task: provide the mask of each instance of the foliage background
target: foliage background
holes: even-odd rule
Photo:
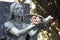
[[[33,14],[34,13],[34,14],[36,13],[43,16],[43,17],[47,17],[48,15],[52,15],[54,18],[53,22],[51,24],[51,26],[48,29],[45,29],[45,30],[43,29],[41,30],[41,32],[38,34],[38,40],[60,40],[60,0],[32,0],[32,1],[36,5],[36,8],[34,10],[31,10]],[[3,23],[6,21],[7,18],[7,16],[10,16],[8,14],[9,13],[9,8],[12,3],[0,2],[0,25],[1,25],[0,28],[0,29]],[[0,0],[0,1],[2,1],[2,0]],[[12,0],[11,1],[12,1]],[[14,1],[14,0],[13,0]],[[16,0],[15,1],[16,1]],[[31,4],[31,3],[30,3]],[[7,4],[7,5],[6,5]],[[7,11],[6,11],[7,10]],[[0,30],[1,31],[1,30]]]
[[[44,16],[42,17],[47,17],[48,15],[52,15],[54,18],[53,22],[52,22],[50,27],[48,28],[50,29],[42,30],[42,32],[40,32],[38,36],[38,40],[60,40],[60,0],[33,0],[33,1],[36,5],[36,7],[34,11],[38,14]]]

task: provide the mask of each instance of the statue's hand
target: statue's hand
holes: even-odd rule
[[[50,15],[48,17],[44,19],[47,23],[48,22],[52,20],[53,19],[55,18]]]
[[[54,19],[54,16],[53,18],[50,14],[48,17],[50,19]]]

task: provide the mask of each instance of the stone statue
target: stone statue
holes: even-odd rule
[[[35,16],[32,16],[31,21],[30,19],[31,23],[32,24],[27,24],[23,21],[24,19],[24,15],[25,15],[23,11],[24,11],[23,7],[24,5],[23,4],[25,3],[23,3],[25,0],[19,1],[21,0],[17,0],[20,2],[16,3],[13,3],[10,7],[10,15],[11,13],[9,21],[5,22],[4,24],[5,30],[7,33],[7,40],[26,40],[26,36],[28,33],[31,37],[37,34],[39,30],[40,27],[37,26],[41,24],[40,23],[41,20],[37,15],[36,20],[33,20]],[[50,16],[49,18],[43,19],[47,21],[46,22],[50,19],[54,19]],[[32,29],[35,28],[35,30]],[[35,21],[34,23],[32,22]],[[38,19],[40,20],[37,20]],[[23,1],[23,2],[22,2],[22,1]]]
[[[32,36],[38,31],[36,30],[32,33],[33,32],[29,32],[35,27],[35,25],[27,24],[23,22],[24,16],[26,14],[23,13],[24,9],[23,8],[23,4],[22,3],[26,0],[22,0],[24,1],[22,2],[19,0],[18,1],[20,2],[16,3],[13,3],[10,7],[10,13],[11,15],[9,21],[5,22],[4,24],[5,30],[7,33],[7,40],[26,40],[26,34],[30,34],[28,35]]]

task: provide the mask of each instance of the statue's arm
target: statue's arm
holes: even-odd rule
[[[35,27],[31,30],[28,32],[29,36],[33,37],[33,36],[37,35],[40,31],[42,27],[42,24],[40,23],[35,25],[37,26]]]
[[[48,17],[43,19],[43,24],[45,25],[49,23],[54,17],[53,17],[49,15]]]
[[[28,35],[32,37],[35,36],[37,33],[38,35],[38,29],[34,30],[33,29],[27,34],[30,34]]]
[[[28,27],[24,29],[22,29],[20,30],[16,28],[13,24],[9,22],[5,22],[4,25],[4,26],[6,29],[7,30],[12,34],[17,36],[21,36],[27,33],[31,30],[32,30],[32,29],[34,26],[35,25],[31,26],[31,25]]]

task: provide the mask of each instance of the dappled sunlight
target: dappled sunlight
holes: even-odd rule
[[[48,30],[41,30],[41,32],[38,34],[38,40],[59,40],[59,36],[60,36],[60,29],[58,28],[58,23],[55,21],[51,23],[51,25],[52,27],[49,27],[49,29]],[[55,30],[57,30],[58,33],[57,34]],[[51,28],[54,27],[54,28]],[[53,29],[56,28],[56,29]]]
[[[41,31],[43,32],[40,32],[38,36],[38,40],[48,40],[48,36],[47,33],[49,32],[45,31]]]

